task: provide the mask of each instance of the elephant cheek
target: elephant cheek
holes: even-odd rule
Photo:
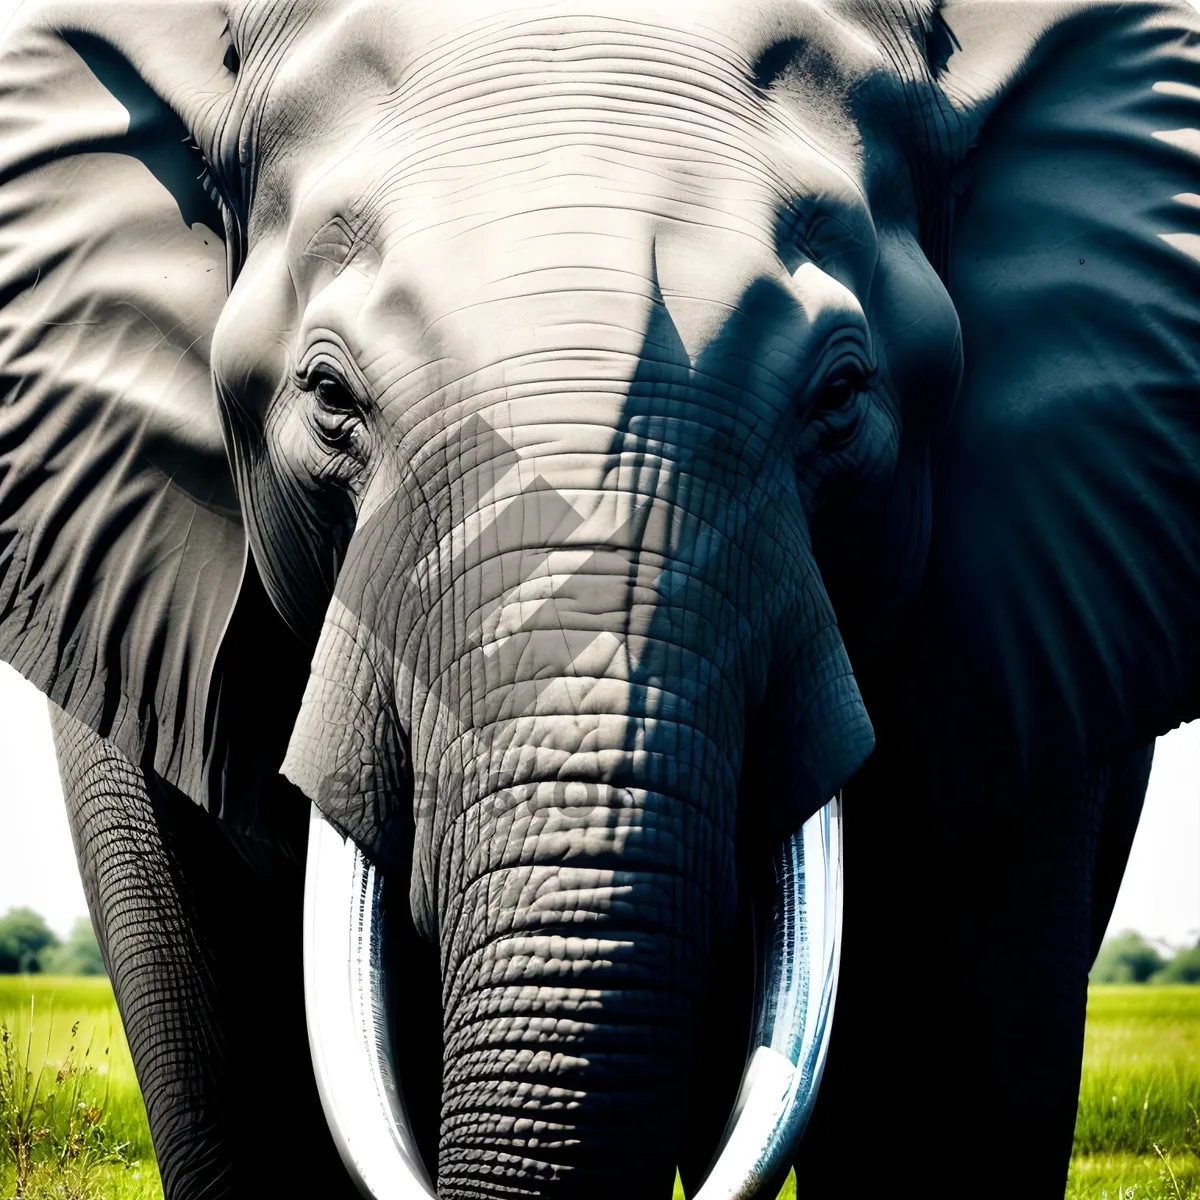
[[[757,712],[748,723],[741,789],[744,805],[753,806],[749,816],[771,846],[790,836],[834,796],[857,771],[874,748],[874,733],[824,578],[811,551],[805,546],[793,556],[798,568],[791,600],[778,617],[770,674]]]
[[[288,371],[290,343],[299,318],[299,309],[280,245],[268,241],[256,247],[248,259],[224,307],[213,334],[212,363],[227,437],[245,427],[261,434],[268,409]],[[236,438],[232,448],[238,449]]]
[[[388,679],[378,669],[378,649],[355,615],[337,596],[332,601],[313,659],[310,675],[281,772],[307,795],[334,827],[357,843],[383,871],[406,872],[411,851],[410,770],[407,740],[394,715]]]
[[[751,722],[746,751],[742,788],[747,803],[757,803],[765,821],[765,839],[772,845],[793,834],[853,777],[874,748],[874,731],[837,626],[829,625],[808,641],[773,682],[757,719]]]
[[[288,284],[285,266],[269,244],[254,250],[225,305],[213,335],[212,369],[223,434],[256,561],[269,593],[275,598],[279,591],[272,566],[270,525],[279,506],[269,481],[267,431],[270,408],[287,380],[290,356],[289,343],[298,315],[294,293]]]

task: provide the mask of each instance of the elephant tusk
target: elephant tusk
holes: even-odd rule
[[[751,1050],[735,1104],[714,1161],[693,1200],[747,1200],[761,1194],[772,1200],[786,1173],[813,1108],[825,1062],[836,992],[842,919],[841,800],[836,796],[784,842],[774,864],[777,887],[763,975],[760,980]]]
[[[362,1194],[370,1200],[436,1200],[411,1131],[393,1065],[384,991],[382,907],[384,880],[356,846],[333,828],[313,806],[310,819],[304,902],[304,985],[310,1050],[321,1103],[343,1163]]]

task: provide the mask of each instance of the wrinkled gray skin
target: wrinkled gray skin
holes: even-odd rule
[[[452,16],[402,6],[346,16],[333,54],[324,25],[262,16],[281,46],[261,122],[281,110],[308,134],[302,149],[259,158],[252,248],[214,336],[213,360],[255,557],[273,599],[298,628],[324,624],[283,772],[381,861],[407,864],[399,814],[413,803],[410,900],[416,928],[439,947],[445,1061],[437,1179],[447,1196],[486,1190],[498,1167],[540,1190],[602,1195],[621,1187],[667,1189],[678,1156],[677,1097],[686,1084],[713,947],[729,939],[736,910],[735,828],[749,717],[769,694],[798,736],[773,748],[792,790],[754,797],[775,833],[832,795],[868,753],[872,740],[810,548],[810,516],[834,482],[852,495],[896,473],[902,378],[947,400],[958,341],[954,310],[906,228],[870,220],[871,178],[850,110],[763,80],[761,23],[723,7],[672,16],[669,35],[646,30],[641,6],[575,17],[469,7]],[[829,41],[774,64],[785,81],[819,56],[836,97],[878,52],[842,37],[827,17],[797,15]],[[344,545],[326,541],[334,499],[352,509],[354,531]],[[330,559],[343,562],[328,612],[315,607]]]
[[[72,491],[13,493],[20,569],[4,580],[5,653],[49,693],[80,861],[146,1094],[169,1197],[262,1194],[271,1163],[243,1143],[261,1070],[244,1005],[263,968],[229,949],[242,922],[282,929],[275,979],[298,980],[298,904],[307,800],[407,891],[396,987],[421,1003],[418,937],[435,950],[442,1051],[411,1048],[410,1107],[443,1197],[666,1195],[677,1162],[694,1188],[727,1113],[746,1034],[746,911],[772,847],[854,776],[875,740],[842,637],[891,718],[926,677],[888,646],[918,593],[929,552],[932,465],[950,422],[967,344],[1022,308],[1021,293],[997,316],[983,234],[957,259],[955,300],[944,285],[962,167],[988,115],[1031,57],[1138,18],[1133,6],[1000,0],[896,4],[564,2],[541,6],[408,0],[110,3],[27,12],[9,43],[8,100],[23,131],[70,89],[37,83],[36,64],[53,60],[100,120],[144,119],[150,132],[121,162],[103,146],[78,170],[117,171],[135,221],[90,211],[86,175],[53,175],[64,149],[13,152],[8,258],[11,412],[0,446],[28,477],[49,396],[133,425],[159,491],[121,568],[86,558],[95,523],[74,534],[82,558],[57,561],[38,533]],[[302,1063],[298,986],[280,1003],[281,1081],[297,1105],[279,1137],[312,1145],[312,1194],[336,1195],[340,1177]],[[951,843],[951,787],[914,748],[905,779],[881,778],[874,793],[919,814],[928,795]],[[160,110],[198,145],[212,199],[186,199],[151,139]],[[1120,758],[1187,713],[1174,695],[1104,748]],[[1035,1181],[1061,1187],[1058,1099]],[[1029,361],[1056,363],[1024,397],[1071,376],[1063,340]],[[75,479],[69,511],[94,513],[117,494]],[[71,224],[110,231],[68,256],[56,249]],[[985,689],[971,681],[938,697],[952,715]],[[936,644],[945,610],[930,609],[922,630],[905,648]],[[953,741],[964,762],[992,723],[982,719]],[[1017,262],[1029,290],[1057,288],[1050,251],[1044,277]],[[1068,1047],[1053,1093],[1069,1092],[1079,1055]],[[899,922],[891,880],[869,903]],[[105,517],[105,546],[125,547],[125,526]],[[188,799],[219,809],[229,841]],[[1079,895],[1091,896],[1092,859],[1077,867]],[[138,335],[137,355],[110,355],[110,344]],[[419,1080],[434,1057],[441,1102]],[[408,1041],[437,1042],[411,1018]],[[1015,689],[998,710],[1025,713]],[[1064,817],[1062,846],[1082,844]],[[253,563],[242,577],[242,527]]]
[[[687,1078],[713,946],[728,940],[736,910],[735,830],[748,718],[769,694],[801,735],[783,747],[792,792],[757,798],[775,831],[818,807],[870,751],[871,735],[810,549],[810,515],[832,481],[854,493],[894,474],[900,439],[897,372],[938,388],[952,377],[958,325],[939,282],[902,227],[880,234],[868,215],[871,189],[851,113],[832,108],[813,123],[811,98],[752,85],[761,33],[711,33],[720,10],[673,16],[669,37],[645,30],[640,7],[573,17],[467,7],[450,19],[424,8],[391,5],[342,18],[332,53],[326,23],[264,10],[260,35],[278,43],[261,123],[284,111],[306,137],[285,156],[260,155],[248,257],[214,335],[213,362],[255,557],[273,600],[298,628],[323,628],[283,772],[381,862],[407,865],[405,809],[416,815],[409,896],[416,929],[439,947],[445,1061],[437,1179],[446,1196],[486,1190],[496,1168],[515,1169],[527,1187],[600,1195],[622,1186],[669,1188],[679,1134],[668,1116]],[[847,78],[870,48],[830,38]],[[350,510],[348,541],[330,541],[333,505]],[[875,319],[898,334],[873,333],[864,303],[874,281]],[[343,563],[331,604],[322,609],[331,562]],[[915,330],[907,315],[916,297],[931,312]]]

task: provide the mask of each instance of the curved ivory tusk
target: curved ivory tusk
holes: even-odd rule
[[[409,1125],[393,1067],[384,993],[381,912],[384,882],[358,848],[329,825],[313,805],[310,820],[304,903],[304,983],[310,1051],[323,1110],[344,1164],[361,1193],[372,1200],[436,1200]]]
[[[785,841],[776,860],[777,895],[774,901],[768,951],[760,987],[752,1048],[734,1107],[715,1160],[694,1200],[748,1200],[767,1187],[779,1187],[812,1111],[824,1066],[836,991],[842,916],[841,834],[840,798],[835,797]]]

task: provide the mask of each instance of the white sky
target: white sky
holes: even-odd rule
[[[60,789],[45,699],[6,664],[0,663],[0,914],[15,905],[26,905],[40,912],[57,932],[66,933],[76,917],[87,914]]]
[[[27,905],[41,912],[55,929],[64,934],[74,919],[86,912],[63,805],[44,698],[7,666],[0,663],[0,914],[15,904]],[[1200,939],[1200,721],[1177,729],[1159,741],[1146,806],[1109,931],[1131,928],[1176,947]]]

